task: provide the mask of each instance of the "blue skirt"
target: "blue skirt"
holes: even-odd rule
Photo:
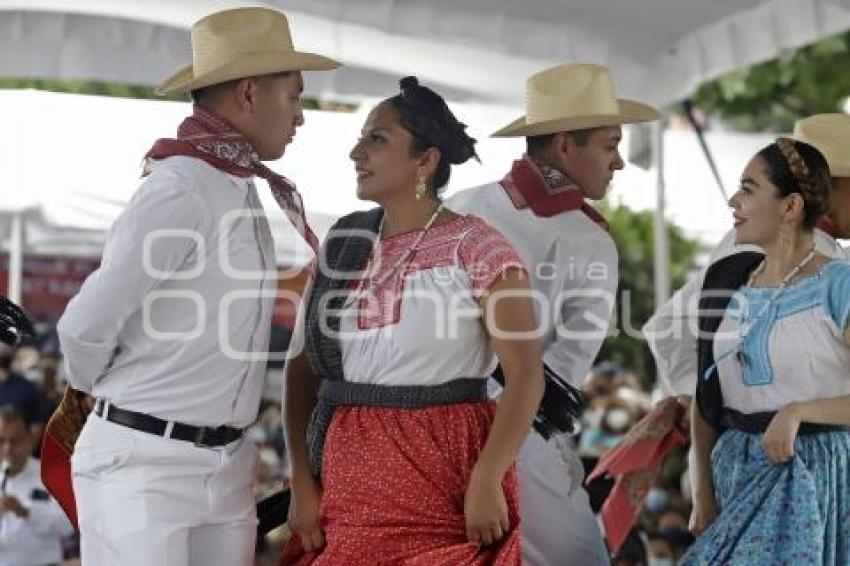
[[[794,565],[850,566],[850,433],[837,431],[798,436],[795,442],[795,456],[791,461],[775,465],[766,456],[761,445],[762,435],[729,430],[721,435],[712,453],[711,463],[715,492],[720,512],[716,520],[699,538],[682,560],[684,565]]]

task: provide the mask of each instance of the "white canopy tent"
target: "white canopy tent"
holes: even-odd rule
[[[612,67],[621,94],[664,105],[680,100],[700,83],[727,71],[774,57],[785,51],[850,27],[850,0],[549,0],[279,0],[263,2],[208,0],[0,0],[0,76],[94,79],[153,85],[190,60],[188,29],[193,21],[215,10],[246,5],[266,5],[282,9],[289,15],[297,47],[337,58],[347,66],[332,73],[310,73],[306,92],[325,98],[360,101],[369,96],[384,96],[396,90],[398,76],[414,73],[453,100],[508,105],[518,114],[526,76],[547,66],[566,61],[596,61]],[[657,230],[656,296],[660,301],[667,295],[664,230]],[[657,168],[655,207],[660,227],[665,216],[664,168]],[[654,147],[660,156],[662,137],[657,134]],[[485,134],[501,121],[487,124]]]
[[[442,87],[452,98],[518,104],[523,98],[523,78],[544,67],[564,61],[594,61],[612,67],[622,93],[662,105],[679,100],[700,83],[723,72],[772,58],[784,51],[850,27],[850,0],[447,0],[277,0],[271,1],[189,0],[0,0],[0,76],[83,78],[154,85],[190,58],[187,30],[193,21],[217,9],[247,5],[266,5],[283,9],[290,17],[296,46],[340,59],[347,67],[335,73],[318,73],[310,77],[308,93],[338,97],[382,96],[394,90],[398,76],[413,73]]]

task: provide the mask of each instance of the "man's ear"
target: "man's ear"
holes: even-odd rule
[[[252,78],[244,78],[237,81],[234,85],[231,94],[234,98],[239,109],[244,113],[249,113],[253,110],[256,93],[258,85],[256,80]]]
[[[563,157],[569,157],[574,153],[576,146],[575,140],[573,138],[568,132],[559,132],[554,135],[552,142],[552,147],[558,156]]]

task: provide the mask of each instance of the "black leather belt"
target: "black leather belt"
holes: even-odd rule
[[[169,421],[145,414],[128,410],[121,409],[109,403],[105,418],[104,410],[108,404],[103,400],[98,398],[93,411],[98,415],[113,423],[151,434],[190,442],[199,447],[220,447],[242,438],[243,430],[226,426],[212,427],[202,427],[174,422],[169,435],[165,435],[169,427]]]
[[[755,434],[761,434],[765,432],[776,413],[776,412],[742,413],[733,409],[728,408],[724,408],[721,417],[721,424],[727,428],[732,428],[746,433]],[[846,432],[850,431],[850,427],[842,425],[829,425],[814,423],[804,422],[799,425],[798,434],[803,435],[808,435],[829,432]]]

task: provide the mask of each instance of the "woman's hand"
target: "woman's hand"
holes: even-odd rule
[[[320,525],[320,517],[319,513],[322,496],[322,488],[310,475],[304,476],[293,480],[291,487],[292,493],[289,507],[288,522],[290,530],[300,538],[305,551],[310,552],[318,550],[325,545],[324,534]]]
[[[793,403],[786,406],[775,414],[761,440],[764,451],[771,461],[778,464],[791,460],[794,455],[794,445],[801,421],[797,406]]]
[[[502,474],[496,474],[486,468],[476,465],[472,472],[465,496],[465,512],[467,536],[470,541],[485,545],[494,543],[501,539],[510,528],[507,503],[502,485]]]
[[[718,514],[718,509],[713,491],[709,490],[704,490],[695,494],[692,511],[688,526],[690,531],[694,536],[698,536],[706,530],[714,521]]]

